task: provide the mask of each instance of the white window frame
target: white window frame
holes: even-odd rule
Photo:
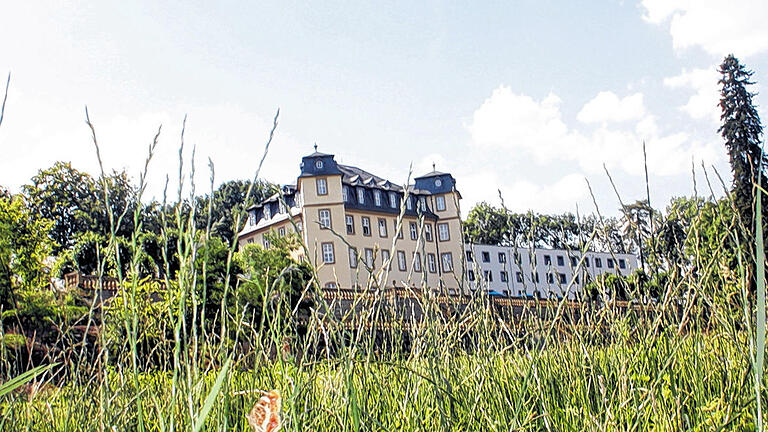
[[[396,195],[394,192],[390,192],[389,195],[389,199],[390,207],[393,208],[397,208],[397,200]]]
[[[354,235],[355,234],[354,225],[354,217],[351,215],[345,215],[346,234],[350,235]]]
[[[443,270],[444,273],[448,273],[453,272],[453,263],[452,254],[451,252],[441,253],[441,263]]]
[[[374,201],[375,205],[379,207],[382,205],[381,196],[381,192],[378,190],[374,190]]]
[[[445,211],[446,209],[446,205],[445,196],[443,195],[439,195],[435,197],[436,209],[438,211]]]
[[[424,223],[424,234],[426,241],[431,242],[433,241],[432,225],[428,223]]]
[[[437,273],[437,267],[436,258],[435,254],[431,253],[427,253],[427,263],[428,271],[431,273]]]
[[[316,181],[316,191],[318,196],[323,195],[328,195],[327,180],[326,178],[317,178]]]
[[[345,185],[342,189],[343,201],[345,202],[349,201],[349,187]]]
[[[422,268],[420,252],[415,252],[414,255],[414,259],[413,268],[414,272],[421,272]]]
[[[418,226],[416,222],[410,222],[409,224],[409,228],[411,240],[417,240],[418,238]]]
[[[379,236],[382,238],[387,238],[387,226],[386,219],[382,218],[378,218],[378,226]]]
[[[359,204],[364,204],[364,188],[360,187],[358,187],[357,190],[357,199]]]
[[[449,227],[448,223],[439,223],[438,225],[437,223],[438,229],[438,239],[443,242],[451,240],[450,239],[450,234]]]
[[[404,251],[399,250],[397,253],[398,269],[401,271],[407,271],[407,269],[406,256]]]
[[[318,212],[318,220],[320,224],[320,229],[329,229],[332,227],[331,214],[330,209],[319,209]]]
[[[367,266],[372,269],[375,268],[375,262],[374,258],[373,249],[369,248],[365,248],[364,252],[365,254],[365,261]]]
[[[323,263],[328,264],[335,264],[335,257],[334,246],[332,242],[327,242],[325,243],[321,243],[321,246]]]
[[[349,262],[350,268],[357,268],[357,263],[358,259],[357,254],[357,249],[353,247],[349,247]]]
[[[412,200],[410,196],[408,196],[408,198],[406,200],[406,206],[407,210],[413,210],[413,204]]]
[[[365,236],[371,236],[371,232],[370,219],[369,217],[363,216],[362,218],[361,216],[362,234]]]
[[[390,251],[386,249],[384,249],[381,251],[382,261],[382,267],[387,265],[387,261],[389,261],[391,256]],[[391,269],[391,262],[389,268]]]

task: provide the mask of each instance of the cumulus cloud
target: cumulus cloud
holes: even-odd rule
[[[677,89],[681,88],[692,90],[693,94],[685,105],[681,105],[680,109],[686,113],[692,118],[698,120],[710,120],[717,124],[720,119],[719,96],[718,80],[720,77],[715,66],[709,68],[688,70],[684,69],[679,75],[672,77],[664,78],[664,85],[670,88]]]
[[[615,93],[608,91],[600,91],[593,99],[586,103],[577,116],[578,120],[584,123],[593,123],[620,122],[640,119],[644,116],[646,111],[644,106],[642,93],[637,93],[620,99]]]
[[[700,47],[710,54],[721,56],[732,52],[738,56],[748,56],[768,50],[768,28],[765,24],[768,19],[768,3],[763,0],[744,0],[737,3],[714,0],[642,0],[642,6],[645,10],[644,20],[656,24],[663,24],[669,21],[669,29],[675,49],[680,50],[696,46]]]
[[[611,92],[600,92],[582,108],[577,118],[586,123],[600,122],[595,126],[570,127],[563,121],[560,106],[563,101],[556,95],[551,93],[540,102],[528,96],[515,94],[507,86],[501,86],[474,112],[472,123],[466,126],[471,135],[473,146],[482,149],[500,149],[515,155],[522,152],[525,157],[530,156],[543,167],[556,163],[574,163],[586,173],[600,173],[604,164],[612,169],[620,169],[631,175],[641,175],[644,170],[643,164],[642,143],[646,141],[650,172],[657,175],[672,175],[689,172],[691,156],[712,161],[719,159],[714,143],[694,141],[688,134],[682,132],[669,135],[661,134],[654,116],[646,112],[642,102],[644,96],[640,93],[620,98]],[[611,108],[619,113],[609,114]]]

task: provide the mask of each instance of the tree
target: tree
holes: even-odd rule
[[[625,205],[621,208],[624,215],[623,231],[624,236],[630,245],[630,249],[634,249],[639,251],[641,268],[645,267],[645,258],[646,244],[651,235],[650,226],[651,217],[653,217],[653,210],[648,204],[647,200],[641,200],[634,203]]]
[[[481,202],[470,211],[464,224],[464,229],[466,241],[478,244],[501,245],[509,245],[512,243],[511,222],[508,212],[504,209],[497,208],[492,206],[486,202]]]
[[[30,290],[39,289],[48,285],[44,262],[48,256],[52,247],[51,242],[46,235],[51,226],[51,222],[35,217],[25,204],[22,196],[11,197],[0,197],[0,305],[7,307],[16,307],[15,295],[21,290]]]
[[[259,179],[253,186],[249,199],[246,199],[248,189],[251,184],[250,180],[233,180],[222,183],[213,193],[213,199],[211,215],[211,233],[223,240],[226,244],[230,244],[235,236],[235,216],[237,212],[246,209],[252,205],[260,202],[279,190],[276,185]],[[212,198],[209,194],[196,199],[196,222],[197,228],[203,230],[207,228],[209,203]]]
[[[720,106],[722,111],[721,118],[722,124],[718,131],[724,139],[733,175],[732,193],[737,212],[746,230],[743,240],[745,244],[754,244],[754,223],[755,186],[759,181],[765,188],[767,184],[764,169],[767,161],[761,150],[762,127],[758,113],[752,101],[753,94],[747,88],[754,84],[750,79],[754,72],[748,70],[731,54],[724,58],[719,70],[722,76],[719,82],[721,86],[721,95]]]

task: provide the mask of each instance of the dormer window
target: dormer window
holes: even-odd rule
[[[357,189],[357,193],[358,203],[360,204],[364,204],[364,190],[363,188],[359,188]]]
[[[406,204],[407,210],[413,210],[413,205],[412,201],[410,197],[408,197],[406,201]]]
[[[263,211],[264,213],[264,218],[266,219],[270,219],[271,217],[271,213],[269,204],[266,204],[264,207]]]
[[[322,160],[317,160],[315,163],[315,167],[318,169],[322,169],[324,165]]]
[[[349,201],[349,188],[346,186],[344,186],[342,190],[343,197],[343,201],[345,202]]]
[[[251,212],[250,214],[249,212],[249,225],[255,225],[256,223],[256,216],[255,212]]]
[[[376,206],[380,206],[382,205],[381,198],[381,193],[379,190],[375,190],[374,193],[374,201]]]
[[[390,192],[389,195],[389,199],[390,207],[392,208],[396,208],[397,206],[397,200],[396,195],[394,192]]]
[[[426,211],[426,201],[425,197],[421,196],[423,197],[419,197],[419,210],[424,211]]]

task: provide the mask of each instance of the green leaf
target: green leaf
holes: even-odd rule
[[[52,364],[39,366],[21,374],[4,383],[0,384],[0,398],[20,387],[30,380],[42,373],[58,365],[60,363],[54,363]]]

